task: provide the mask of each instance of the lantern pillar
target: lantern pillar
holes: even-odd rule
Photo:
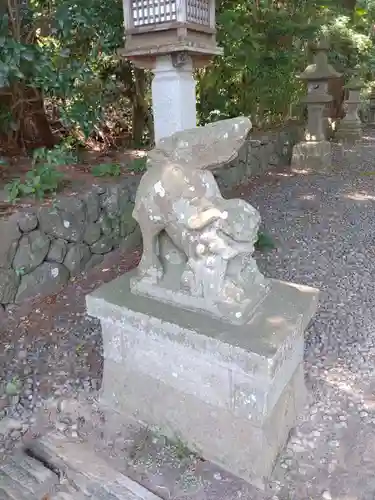
[[[132,61],[135,66],[150,70],[154,76],[152,83],[152,106],[154,121],[154,134],[156,144],[162,139],[180,131],[197,127],[194,71],[209,64],[212,58],[223,53],[222,49],[216,44],[215,13],[215,0],[151,0],[146,2],[142,0],[124,0],[125,49],[119,50],[120,55]]]
[[[326,140],[324,114],[327,104],[332,101],[332,97],[326,93],[321,91],[319,87],[310,91],[302,101],[307,105],[308,118],[305,133],[305,140],[295,145],[293,149],[292,162],[292,167],[320,172],[329,170],[331,163],[331,143]]]
[[[163,137],[167,137],[176,132],[196,127],[197,125],[196,108],[196,84],[193,74],[193,63],[190,56],[182,53],[177,56],[171,55],[164,55],[156,58],[154,67],[152,70],[154,77],[152,83],[152,105],[154,121],[154,128],[155,142],[158,143]]]

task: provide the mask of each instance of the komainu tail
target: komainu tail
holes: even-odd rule
[[[208,124],[208,125],[178,132],[169,137],[162,139],[156,148],[151,151],[148,156],[148,167],[159,166],[167,162],[171,162],[194,169],[202,170],[219,166],[228,163],[236,157],[242,145],[247,138],[252,126],[250,119],[246,117],[240,117],[232,119],[224,120]]]

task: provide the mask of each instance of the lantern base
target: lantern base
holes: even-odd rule
[[[127,30],[126,37],[125,48],[117,51],[119,55],[132,61],[136,66],[152,70],[155,66],[155,62],[158,57],[171,54],[185,52],[191,57],[195,68],[200,68],[209,64],[212,57],[223,55],[223,49],[217,46],[215,34],[216,30],[211,27],[189,23],[162,23],[161,25],[157,25],[152,29],[142,26]]]
[[[330,141],[305,141],[297,144],[293,147],[292,164],[292,168],[304,169],[314,171],[322,171],[329,170],[331,166],[331,159],[332,149]]]
[[[335,138],[341,142],[353,142],[361,140],[363,131],[362,130],[362,126],[360,120],[346,120],[345,118],[339,123]]]

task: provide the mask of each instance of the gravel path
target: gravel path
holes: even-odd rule
[[[375,498],[375,212],[375,145],[369,137],[368,144],[358,145],[343,156],[336,150],[334,169],[330,175],[312,175],[280,176],[278,181],[255,186],[250,192],[248,198],[261,212],[264,225],[277,241],[277,250],[261,257],[259,265],[266,275],[317,287],[321,290],[319,311],[306,334],[305,369],[312,404],[306,411],[277,467],[276,476],[281,477],[281,484],[275,483],[275,498],[302,500],[306,499],[369,500]]]
[[[72,278],[70,283],[58,294],[24,304],[20,307],[16,306],[11,310],[6,320],[0,318],[0,460],[4,451],[11,451],[21,438],[28,439],[31,424],[35,423],[35,416],[48,398],[71,397],[83,391],[89,393],[98,389],[100,385],[102,372],[102,347],[100,325],[97,320],[87,317],[85,313],[85,296],[103,283],[109,281],[137,265],[140,253],[136,251],[124,254],[119,251],[108,254],[100,265],[77,277]]]
[[[320,308],[306,335],[305,369],[310,395],[310,402],[276,467],[275,478],[268,493],[245,493],[243,485],[224,499],[231,500],[238,498],[284,500],[332,499],[341,500],[375,500],[375,192],[375,132],[367,141],[342,154],[337,149],[332,171],[325,175],[312,175],[306,172],[283,172],[273,173],[255,182],[240,193],[260,210],[266,231],[273,235],[277,243],[276,251],[259,256],[259,265],[266,275],[317,287],[321,290]],[[97,324],[84,316],[83,295],[99,283],[91,280],[89,286],[72,285],[70,309],[60,305],[59,313],[49,304],[44,304],[43,312],[52,322],[53,342],[47,342],[45,336],[38,335],[31,342],[26,319],[22,343],[15,344],[13,337],[8,335],[8,346],[0,355],[0,375],[6,384],[18,385],[18,378],[23,380],[22,399],[11,411],[18,411],[18,420],[27,414],[29,419],[38,398],[52,391],[65,392],[73,391],[75,384],[81,387],[100,377],[100,337]],[[26,431],[25,427],[15,429],[14,442]],[[0,443],[0,450],[11,446],[9,438]],[[225,498],[220,494],[211,496],[207,490],[205,498]],[[45,382],[46,390],[39,391]],[[10,359],[17,361],[10,367]]]

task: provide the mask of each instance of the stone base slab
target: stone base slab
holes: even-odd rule
[[[304,403],[305,390],[303,376],[303,333],[317,306],[317,291],[311,288],[270,280],[270,292],[246,325],[238,326],[226,324],[202,314],[189,312],[148,298],[133,295],[130,291],[130,281],[134,273],[128,273],[87,296],[88,313],[100,319],[102,327],[104,347],[104,370],[102,392],[102,401],[113,408],[158,429],[169,437],[177,437],[201,455],[261,488],[271,471],[276,457],[284,445]]]
[[[191,394],[183,393],[155,378],[136,371],[128,371],[125,366],[106,361],[103,380],[101,403],[125,415],[133,418],[152,430],[173,440],[179,440],[198,455],[216,464],[260,489],[264,489],[265,484],[273,469],[275,459],[286,443],[290,432],[294,427],[306,401],[306,393],[302,362],[298,367],[279,399],[269,417],[264,420],[261,426],[253,425],[250,419],[236,417],[230,409],[219,408],[206,403]]]
[[[361,122],[353,121],[348,121],[342,120],[339,124],[338,128],[335,135],[335,139],[344,142],[354,142],[358,141],[362,139],[363,132]]]
[[[300,142],[293,147],[292,162],[292,167],[301,168],[319,172],[320,171],[325,171],[330,169],[332,160],[332,152],[331,143],[328,141],[308,141],[304,142]]]
[[[187,309],[193,312],[197,311],[210,316],[219,320],[239,325],[244,324],[256,308],[266,296],[268,292],[268,284],[265,280],[258,284],[254,285],[254,289],[252,295],[240,304],[233,305],[223,301],[222,303],[202,297],[196,297],[180,289],[174,289],[161,285],[156,285],[143,278],[136,277],[132,280],[131,287],[132,291],[137,295],[150,298],[168,304],[174,304],[175,306]]]

